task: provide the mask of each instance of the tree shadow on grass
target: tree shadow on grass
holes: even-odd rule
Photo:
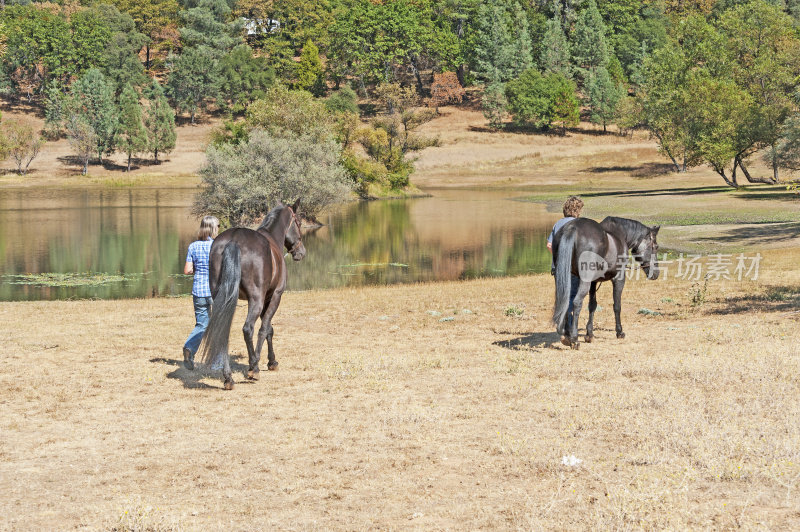
[[[175,379],[180,380],[185,388],[194,389],[222,389],[221,371],[215,371],[204,368],[200,365],[196,363],[196,369],[191,371],[185,368],[182,360],[177,360],[160,357],[150,359],[150,363],[161,364],[175,367],[176,368],[165,376],[170,379]],[[245,379],[241,382],[237,382],[236,385],[254,382],[246,379],[247,365],[238,362],[235,360],[245,358],[241,355],[231,357],[231,370],[233,375],[241,374]],[[219,379],[219,384],[217,387],[200,381],[208,377]]]
[[[663,175],[674,173],[674,166],[667,163],[647,163],[637,166],[599,166],[590,168],[584,171],[592,173],[598,173],[623,172],[631,174],[634,178],[651,178]]]
[[[756,312],[800,312],[800,286],[771,286],[762,294],[752,294],[728,298],[722,304],[711,310],[709,314],[721,315],[740,314]]]
[[[694,240],[698,242],[720,242],[733,243],[752,240],[764,244],[777,243],[798,238],[800,238],[800,222],[785,222],[783,223],[765,223],[751,224],[746,227],[741,227],[730,229],[713,236],[705,237],[696,237]]]

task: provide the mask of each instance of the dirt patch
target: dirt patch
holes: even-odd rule
[[[758,281],[710,282],[699,305],[689,303],[699,285],[685,280],[629,281],[623,299],[624,342],[614,337],[610,287],[600,288],[596,340],[574,352],[561,346],[551,326],[552,280],[548,275],[494,280],[294,293],[286,294],[275,321],[275,344],[281,369],[254,384],[242,381],[246,355],[240,333],[244,312],[240,307],[231,336],[237,389],[225,393],[217,376],[184,370],[179,350],[193,323],[189,298],[0,304],[5,367],[0,376],[0,492],[0,528],[18,530],[108,528],[118,521],[148,523],[152,530],[381,529],[494,529],[749,528],[796,529],[800,524],[796,493],[800,486],[800,366],[796,253],[766,252]]]

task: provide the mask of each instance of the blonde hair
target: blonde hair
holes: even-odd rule
[[[565,217],[580,217],[581,212],[584,204],[580,198],[576,196],[570,196],[566,201],[563,206],[563,213]]]
[[[214,239],[217,235],[219,230],[219,221],[216,217],[212,216],[206,216],[202,219],[198,233],[198,240],[203,241],[207,240],[209,237]]]

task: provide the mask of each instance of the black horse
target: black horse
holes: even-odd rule
[[[660,226],[649,227],[637,221],[623,218],[607,217],[600,223],[590,219],[578,218],[568,223],[554,236],[552,249],[555,263],[556,296],[553,321],[565,344],[577,349],[579,345],[578,338],[578,319],[584,297],[589,294],[589,318],[587,323],[585,341],[589,344],[593,339],[593,317],[597,306],[596,295],[598,283],[612,281],[617,338],[625,338],[620,319],[621,301],[629,250],[642,267],[648,279],[657,279],[659,274],[657,259],[658,245],[656,239]],[[572,274],[581,279],[573,303],[574,314],[570,327],[566,331]]]
[[[287,281],[287,272],[283,253],[284,246],[296,261],[302,260],[306,253],[301,237],[300,226],[296,213],[299,203],[298,199],[292,207],[279,203],[267,216],[256,230],[245,228],[233,228],[225,231],[216,238],[211,246],[209,279],[213,300],[212,311],[209,323],[203,338],[203,363],[209,364],[219,356],[223,356],[223,373],[225,390],[231,390],[234,385],[231,373],[228,351],[228,341],[233,317],[238,299],[247,299],[248,311],[243,330],[249,358],[248,378],[258,381],[260,356],[264,340],[268,342],[268,370],[276,370],[278,365],[272,345],[273,331],[271,321],[280,303]],[[261,326],[258,333],[257,346],[252,345],[254,327],[257,317],[261,317]],[[186,367],[193,368],[193,360],[189,360]]]

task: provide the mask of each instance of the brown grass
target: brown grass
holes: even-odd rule
[[[765,252],[758,282],[710,282],[704,305],[691,306],[692,284],[682,280],[631,281],[625,290],[623,320],[628,339],[614,339],[609,286],[601,288],[596,341],[573,352],[561,346],[549,323],[553,280],[548,276],[286,294],[275,321],[275,342],[281,369],[256,383],[243,382],[242,309],[236,316],[232,341],[237,387],[225,393],[218,378],[182,369],[180,347],[192,324],[190,299],[0,303],[5,364],[0,376],[0,529],[299,530],[408,529],[431,530],[518,529],[797,529],[800,525],[800,340],[797,253]],[[576,468],[562,465],[562,458],[571,454],[583,460]],[[639,314],[644,307],[661,315]]]

